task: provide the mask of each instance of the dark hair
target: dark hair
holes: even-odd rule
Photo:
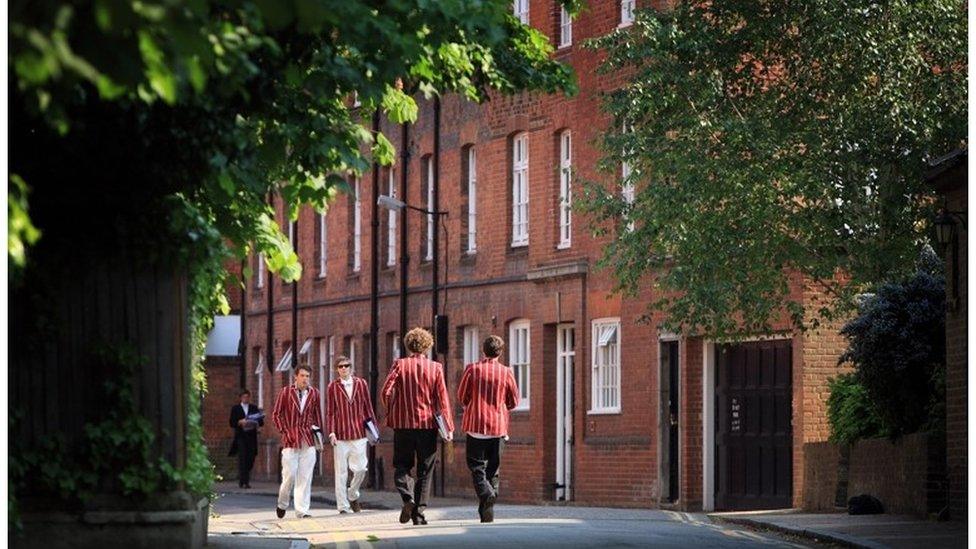
[[[238,396],[240,397],[246,394],[249,395],[251,394],[249,390],[245,388],[240,391]]]
[[[339,355],[336,359],[332,369],[338,368],[338,366],[345,364],[349,365],[351,368],[352,364],[349,357],[343,355]]]
[[[307,371],[311,377],[312,371],[310,367],[304,364],[301,364],[295,368],[296,375],[298,371],[303,370]]]
[[[502,338],[496,335],[490,335],[484,340],[482,348],[485,355],[490,358],[495,358],[499,356],[504,348],[504,342]]]

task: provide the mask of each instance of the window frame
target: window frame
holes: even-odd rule
[[[360,177],[354,178],[354,201],[353,224],[353,253],[352,270],[355,274],[361,271],[362,263],[362,255],[361,250],[362,234],[361,190]]]
[[[523,24],[528,25],[529,23],[529,9],[530,7],[529,0],[513,0],[513,13],[518,20]]]
[[[387,259],[386,263],[387,267],[395,266],[397,261],[396,255],[397,251],[397,244],[396,240],[397,230],[397,216],[399,212],[391,208],[387,213],[387,220],[388,224],[387,231]],[[390,198],[397,198],[397,189],[395,181],[395,172],[391,167],[389,170],[387,191]]]
[[[528,246],[529,242],[529,167],[528,132],[521,132],[513,137],[511,146],[512,154],[512,218],[511,247],[515,248]]]
[[[572,132],[568,129],[559,133],[559,157],[560,161],[559,178],[559,238],[558,249],[566,249],[572,247]]]
[[[462,361],[464,366],[476,362],[481,358],[480,345],[480,337],[478,325],[469,325],[463,327],[462,338]]]
[[[590,407],[586,414],[592,415],[607,414],[620,414],[622,407],[622,387],[621,346],[622,340],[621,325],[619,317],[595,319],[591,323]],[[606,363],[599,362],[601,348],[609,347],[609,343],[600,345],[604,335],[603,328],[614,328],[615,346],[611,351],[612,355]],[[609,377],[610,384],[605,384]]]
[[[635,19],[634,12],[636,9],[636,0],[620,0],[620,21],[618,28],[628,27],[633,24]]]
[[[328,249],[327,242],[328,238],[327,227],[327,212],[323,212],[318,215],[319,229],[319,240],[318,244],[319,252],[319,266],[318,278],[325,278],[327,275],[327,255]]]
[[[512,411],[524,411],[530,409],[531,386],[531,322],[526,319],[518,319],[509,324],[509,364],[512,368],[519,389],[520,397],[519,405]],[[518,337],[519,331],[524,331],[524,350],[519,348],[521,343]],[[523,356],[519,357],[520,351]]]
[[[474,146],[469,146],[467,149],[467,192],[468,196],[467,213],[467,244],[466,255],[474,255],[477,251],[477,244],[476,240],[477,230],[477,181],[476,166],[477,158]]]
[[[560,16],[558,32],[559,40],[558,45],[558,49],[566,48],[572,46],[572,19],[568,11],[565,6],[560,5]]]
[[[432,155],[425,156],[426,168],[425,172],[427,197],[426,195],[426,208],[428,212],[434,212],[433,204],[434,200],[434,182],[433,178],[434,174],[433,164],[434,164]],[[423,261],[428,262],[433,261],[434,251],[434,213],[426,213],[426,246]]]

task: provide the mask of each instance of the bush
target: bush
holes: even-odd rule
[[[941,430],[944,423],[944,384],[945,356],[945,283],[943,275],[930,265],[920,261],[920,267],[914,276],[904,281],[883,284],[874,295],[863,302],[859,316],[847,323],[841,331],[849,340],[849,347],[839,360],[852,362],[856,369],[856,380],[863,387],[878,413],[885,431],[894,437],[922,430]]]
[[[830,441],[837,443],[850,444],[860,439],[881,437],[887,435],[875,405],[870,399],[866,390],[857,380],[856,375],[851,373],[841,375],[829,381],[830,395],[827,402],[827,413],[831,432]]]

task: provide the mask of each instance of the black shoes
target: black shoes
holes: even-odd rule
[[[494,504],[496,500],[496,496],[493,495],[482,498],[479,504],[479,513],[482,523],[492,523],[494,519]]]
[[[244,489],[251,489],[251,485],[249,483],[245,483],[243,486]]]
[[[285,514],[286,514],[286,510],[276,506],[276,512],[277,516],[279,519],[284,518]]]
[[[426,525],[428,524],[424,516],[419,514],[414,514],[412,517],[412,521],[414,525]]]
[[[413,516],[415,507],[414,503],[411,501],[405,501],[401,510],[401,513],[399,517],[399,521],[401,524],[405,524],[410,521]]]
[[[362,511],[362,507],[359,501],[355,500],[350,502],[350,506],[351,510],[355,513],[358,513]]]
[[[313,517],[309,514],[299,514],[298,517],[300,519],[311,518]]]

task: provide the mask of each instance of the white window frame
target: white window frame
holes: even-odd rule
[[[288,218],[288,234],[289,242],[292,247],[293,251],[295,247],[295,221]],[[287,211],[286,214],[287,216]]]
[[[400,341],[400,337],[398,333],[391,333],[390,336],[390,342],[391,356],[394,361],[400,358],[401,356]]]
[[[605,318],[592,321],[591,340],[592,344],[591,365],[591,398],[589,414],[615,414],[621,412],[621,399],[622,395],[621,386],[621,326],[619,318]]]
[[[292,350],[292,346],[290,345],[281,358],[276,366],[275,371],[278,372],[291,372],[292,370],[291,366]]]
[[[266,362],[263,350],[259,348],[258,351],[258,359],[255,373],[257,377],[258,386],[257,391],[258,393],[257,406],[263,410],[264,406],[264,372],[266,368]]]
[[[257,271],[256,288],[263,288],[265,284],[265,263],[263,254],[258,253],[257,256]]]
[[[356,177],[354,181],[354,211],[353,236],[354,240],[353,247],[353,272],[359,272],[361,268],[362,213],[361,212],[360,178]]]
[[[328,378],[330,382],[334,380],[335,376],[335,370],[333,366],[335,357],[335,336],[328,336]]]
[[[395,266],[396,262],[397,244],[396,240],[397,228],[397,219],[398,211],[391,208],[387,213],[388,221],[387,266]],[[393,168],[389,170],[387,195],[394,199],[397,198],[397,190],[395,182],[395,176]]]
[[[633,171],[630,161],[622,160],[621,165],[621,198],[630,206],[635,202],[636,192],[634,184],[631,178]],[[633,231],[635,224],[632,212],[628,216],[629,220],[627,226],[627,231]],[[625,122],[622,129],[624,134],[632,132],[632,127]],[[628,151],[624,151],[625,157]]]
[[[465,365],[477,362],[481,357],[479,335],[479,331],[478,326],[465,326],[463,330],[463,364]]]
[[[357,364],[357,340],[358,338],[354,336],[350,336],[349,353],[349,357],[351,364],[350,373],[353,374],[356,372]]]
[[[477,199],[476,153],[473,146],[468,148],[468,172],[467,176],[468,206],[467,216],[468,221],[467,234],[467,247],[466,252],[469,256],[475,254],[477,250],[476,240],[477,212]]]
[[[560,8],[559,48],[564,48],[572,45],[572,19],[568,11],[565,6],[561,5]]]
[[[523,24],[529,24],[529,0],[513,0],[513,12],[516,18]]]
[[[531,363],[531,328],[529,320],[516,320],[511,323],[509,329],[509,363],[513,370],[520,394],[520,403],[514,410],[526,410],[530,409]]]
[[[426,159],[427,166],[426,173],[427,190],[426,205],[427,212],[433,212],[434,195],[433,160],[432,156],[427,156]],[[434,215],[431,213],[426,213],[426,240],[427,244],[424,259],[426,261],[432,261],[433,257],[434,235]]]
[[[327,362],[327,338],[316,338],[316,350],[318,357],[318,375],[320,398],[320,410],[326,411],[326,389],[328,384],[331,380],[327,372],[330,366]]]
[[[636,0],[620,0],[620,22],[619,27],[627,27],[634,23],[634,11],[636,8]]]
[[[512,247],[520,247],[527,246],[529,242],[529,212],[528,133],[524,132],[515,136],[512,141],[512,195],[513,199],[512,206]]]
[[[319,216],[319,234],[320,238],[319,245],[319,271],[318,276],[321,278],[325,278],[327,273],[327,222],[326,213],[322,212]]]
[[[559,175],[560,179],[559,196],[559,241],[558,248],[563,249],[571,247],[572,241],[572,139],[570,130],[565,130],[560,135],[560,166]]]

